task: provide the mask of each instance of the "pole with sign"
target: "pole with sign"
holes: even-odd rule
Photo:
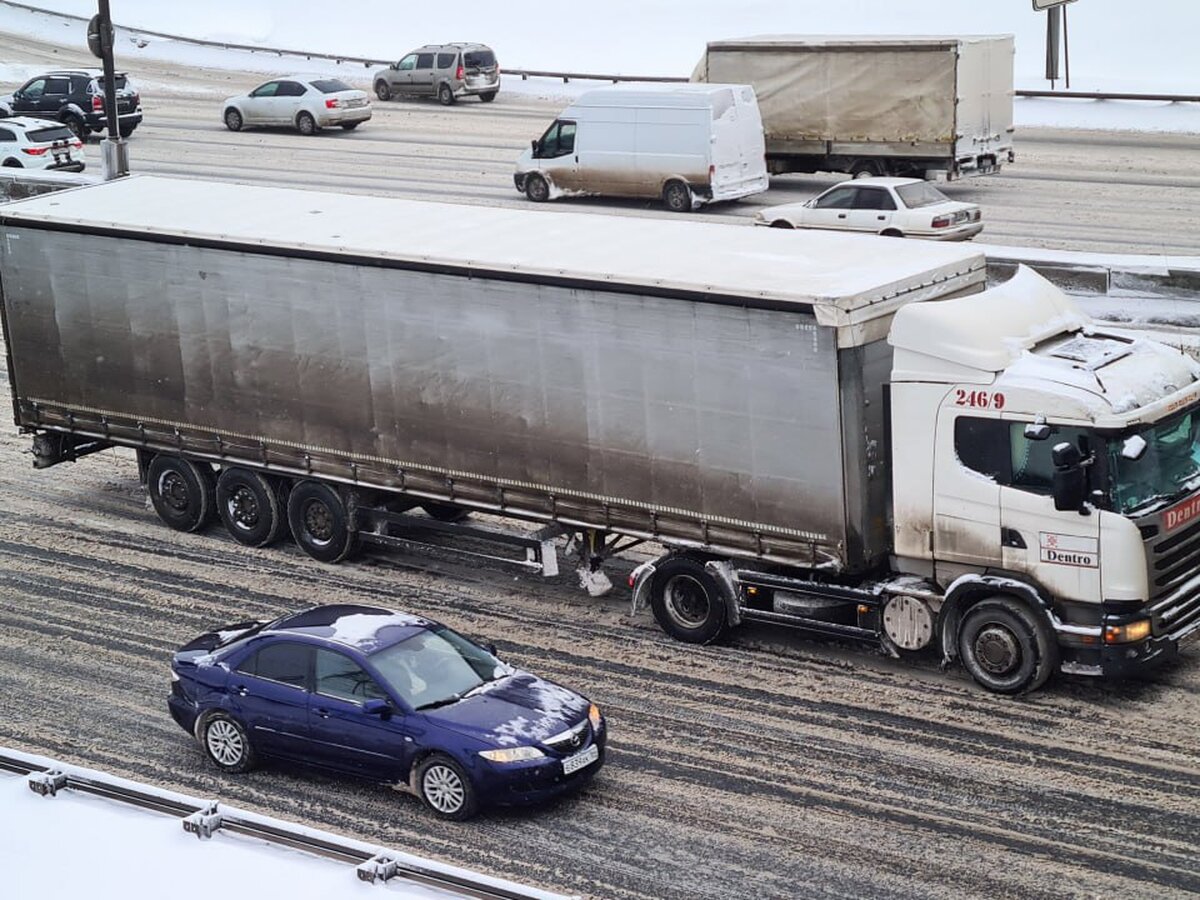
[[[114,34],[108,0],[98,0],[98,14],[88,22],[87,39],[89,50],[102,61],[104,98],[107,124],[107,136],[101,143],[104,178],[108,180],[129,174],[127,145],[120,135],[115,80],[115,69],[113,55]]]
[[[1047,15],[1046,58],[1046,79],[1050,81],[1052,90],[1059,77],[1059,50],[1061,45],[1065,56],[1066,66],[1066,88],[1070,90],[1069,47],[1067,38],[1066,17],[1066,5],[1076,0],[1031,0],[1034,11],[1045,11]]]

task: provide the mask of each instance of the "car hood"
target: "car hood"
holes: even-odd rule
[[[448,706],[422,711],[430,722],[499,747],[526,745],[543,741],[577,724],[586,717],[590,701],[575,692],[526,672],[517,672],[481,686],[462,700]]]

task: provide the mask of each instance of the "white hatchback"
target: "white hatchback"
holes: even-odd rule
[[[229,130],[238,131],[245,126],[292,126],[303,134],[310,135],[325,127],[339,126],[349,131],[371,118],[372,111],[368,96],[364,91],[354,89],[337,78],[291,76],[265,82],[248,93],[228,98],[223,104],[223,119]]]
[[[83,144],[67,127],[56,121],[23,116],[0,119],[0,166],[8,168],[19,168],[76,172],[84,171],[85,165]]]
[[[760,210],[755,217],[755,224],[783,228],[815,228],[875,233],[887,236],[907,236],[946,240],[967,240],[983,230],[981,210],[976,205],[952,200],[928,182],[914,178],[870,177],[841,183],[806,202],[781,205]]]

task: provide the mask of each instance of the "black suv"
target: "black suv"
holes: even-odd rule
[[[81,69],[53,71],[31,79],[13,93],[10,104],[13,115],[25,115],[58,120],[68,127],[80,140],[85,140],[90,132],[102,132],[107,127],[102,71]],[[130,86],[125,73],[116,73],[115,78],[117,97],[118,126],[121,136],[128,137],[142,120],[142,113],[139,94]]]

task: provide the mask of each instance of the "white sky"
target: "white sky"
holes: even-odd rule
[[[110,0],[115,22],[187,36],[389,59],[425,42],[474,39],[494,46],[503,67],[633,74],[689,74],[707,41],[762,33],[894,34],[1015,33],[1017,40],[1016,73],[1019,88],[1043,86],[1045,16],[1032,10],[1030,0],[628,0],[606,0],[602,3],[554,3],[511,0],[504,2],[422,3],[393,0],[360,0],[340,5],[314,0]],[[1200,28],[1200,0],[1078,0],[1068,6],[1073,88],[1083,90],[1134,90],[1179,93],[1200,92],[1200,54],[1194,48]],[[36,6],[83,15],[96,13],[97,0],[25,0]]]

